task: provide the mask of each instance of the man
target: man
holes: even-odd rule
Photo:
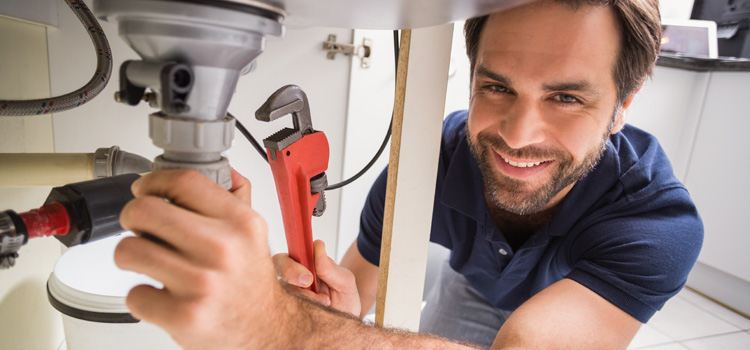
[[[527,5],[467,22],[466,32],[472,71],[470,111],[452,115],[445,122],[431,239],[453,250],[424,314],[425,331],[498,349],[624,349],[643,323],[683,286],[688,272],[697,257],[702,239],[702,224],[684,187],[675,179],[665,155],[652,136],[624,124],[624,114],[654,64],[660,37],[657,1],[544,1]],[[126,299],[133,315],[165,328],[185,348],[462,348],[470,346],[429,335],[370,328],[353,317],[374,303],[384,182],[382,175],[374,186],[363,213],[360,237],[338,266],[325,256],[324,246],[316,242],[316,268],[323,287],[319,296],[277,283],[268,248],[264,221],[251,209],[249,183],[235,172],[229,194],[194,172],[168,171],[149,174],[132,185],[136,198],[123,210],[122,226],[137,232],[149,232],[170,245],[161,245],[142,238],[124,239],[115,251],[118,265],[164,281],[165,288],[135,287]],[[310,274],[281,254],[275,258],[279,274],[288,284],[303,287],[311,282]],[[305,294],[316,303],[292,294]]]

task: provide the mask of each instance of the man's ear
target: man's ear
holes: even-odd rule
[[[611,131],[613,135],[622,130],[624,126],[627,112],[635,97],[642,87],[641,84],[635,91],[625,98],[619,111]]]

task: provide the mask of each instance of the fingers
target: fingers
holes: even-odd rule
[[[143,285],[132,289],[125,301],[134,316],[164,328],[185,348],[238,348],[240,343],[250,348],[263,348],[257,338],[257,334],[271,334],[279,330],[279,325],[267,322],[286,318],[288,313],[279,311],[274,305],[286,305],[291,296],[282,290],[274,274],[267,238],[267,227],[264,220],[246,202],[250,196],[250,184],[235,172],[232,176],[233,181],[232,192],[226,191],[195,171],[165,170],[150,173],[134,183],[132,189],[136,198],[126,205],[120,216],[121,227],[140,233],[141,237],[124,239],[115,250],[116,263],[123,268],[146,274],[164,283],[163,290]],[[162,243],[145,238],[147,233]]]
[[[313,280],[313,275],[307,268],[293,260],[287,253],[280,253],[273,256],[273,260],[276,271],[281,280],[292,286],[306,288],[312,284]]]
[[[134,182],[131,189],[136,198],[150,195],[165,198],[179,206],[206,216],[218,218],[230,217],[234,215],[239,200],[205,176],[193,170],[162,170],[149,173]]]
[[[197,258],[205,255],[206,247],[215,245],[216,235],[208,229],[204,229],[210,219],[202,217],[194,213],[166,202],[160,198],[149,196],[135,199],[126,204],[121,213],[120,223],[123,228],[135,232],[144,232],[154,235],[179,251],[185,253],[192,258]]]
[[[277,274],[281,280],[287,284],[287,289],[291,292],[328,307],[331,305],[331,300],[324,283],[319,283],[319,292],[315,293],[307,289],[312,284],[313,278],[312,273],[306,268],[292,259],[287,253],[280,253],[273,256],[273,260]]]
[[[166,290],[144,285],[133,287],[126,298],[126,305],[135,318],[159,325],[168,324],[168,318],[173,317],[173,310],[175,306],[174,300]]]
[[[247,204],[247,205],[251,205],[251,184],[249,180],[248,180],[233,168],[231,168],[231,174],[232,186],[229,191],[238,199]]]
[[[116,265],[122,269],[128,270],[147,275],[163,283],[167,288],[173,292],[177,292],[189,290],[192,283],[196,279],[192,273],[193,269],[192,265],[184,260],[173,250],[167,247],[144,238],[136,237],[125,237],[117,246],[115,250],[114,257]]]

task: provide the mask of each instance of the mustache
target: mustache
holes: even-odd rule
[[[478,144],[488,145],[498,152],[510,157],[526,159],[565,159],[569,157],[566,154],[560,150],[548,148],[543,148],[535,146],[528,146],[517,149],[510,147],[498,133],[484,131],[479,133],[477,137]]]

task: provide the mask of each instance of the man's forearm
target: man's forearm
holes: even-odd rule
[[[369,348],[378,349],[478,349],[479,347],[455,342],[429,334],[423,334],[388,328],[377,328],[366,325],[353,316],[330,309],[298,297],[293,297],[289,299],[294,303],[289,309],[298,311],[288,325],[293,329],[292,333],[300,336],[290,340],[289,348],[300,349],[365,349]]]

